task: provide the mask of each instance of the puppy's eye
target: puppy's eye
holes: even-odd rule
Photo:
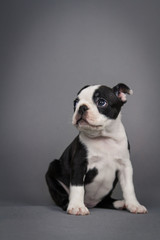
[[[76,106],[79,101],[79,99],[77,97],[74,101],[74,111],[76,107]]]
[[[103,98],[99,98],[97,101],[97,106],[102,108],[107,106],[108,105],[106,100]]]

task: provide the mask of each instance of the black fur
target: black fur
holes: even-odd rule
[[[92,183],[92,182],[98,173],[98,172],[97,168],[93,167],[95,168],[89,170],[86,175],[84,182],[85,185]]]
[[[55,203],[59,206],[64,210],[66,210],[68,205],[69,199],[69,198],[67,193],[58,181],[61,178],[62,174],[61,162],[58,160],[54,160],[54,161],[50,163],[48,170],[46,174],[46,180],[50,194]],[[67,178],[66,179],[67,181]]]
[[[68,206],[69,201],[69,197],[68,194],[62,186],[59,181],[63,183],[69,188],[70,184],[77,186],[84,186],[92,182],[98,173],[98,171],[96,168],[90,169],[87,173],[87,152],[85,146],[80,142],[79,137],[78,135],[73,142],[69,145],[62,155],[59,160],[55,160],[50,163],[48,170],[46,174],[46,179],[50,194],[55,203],[59,206],[64,210],[66,210]],[[113,188],[107,196],[103,198],[102,203],[101,202],[95,207],[100,207],[104,206],[104,202],[105,202],[105,206],[109,208],[113,208],[113,204],[112,204],[114,200],[110,197],[112,192],[115,187],[117,181],[117,177],[115,175],[115,182],[114,180]]]
[[[117,84],[114,88],[113,86],[113,89],[114,93],[118,96],[120,93],[121,92],[125,93],[130,94],[129,91],[130,93],[130,88],[126,85],[122,83]]]
[[[96,105],[96,103],[98,100],[98,99],[102,98],[106,100],[107,102],[107,106],[103,108],[100,108],[98,107],[99,112],[102,114],[106,115],[108,118],[112,119],[116,119],[120,111],[123,104],[122,104],[121,100],[117,97],[112,89],[108,87],[104,86],[100,86],[95,92],[93,96],[93,100]]]
[[[84,184],[83,180],[85,173],[86,175],[87,167],[87,155],[86,150],[84,146],[79,140],[79,137],[76,137],[73,142],[69,145],[62,155],[59,160],[55,160],[51,162],[47,172],[46,175],[46,179],[50,194],[55,203],[63,209],[66,210],[66,209],[68,205],[68,194],[63,188],[59,182],[60,181],[66,185],[69,189],[70,183],[77,186],[79,185],[80,186]]]
[[[87,146],[84,146],[80,141],[78,135],[74,140],[66,149],[62,155],[59,160],[54,160],[50,165],[46,174],[46,179],[51,196],[55,203],[63,209],[66,210],[69,202],[69,198],[68,193],[62,186],[60,182],[64,184],[69,189],[70,185],[75,186],[84,186],[91,183],[98,174],[98,170],[96,168],[90,169],[87,173],[87,167],[88,163],[87,158]],[[129,93],[129,88],[123,84],[119,84],[112,89],[105,86],[101,86],[94,92],[93,97],[93,104],[96,104],[100,113],[106,116],[111,119],[116,119],[119,113],[124,102],[118,97],[120,92]],[[102,201],[97,204],[96,207],[107,208],[114,208],[113,203],[115,200],[111,198],[112,192],[116,185],[117,181],[117,173],[115,179],[112,190],[102,199]],[[87,110],[87,106],[83,105],[79,110],[79,114],[83,114]],[[105,100],[106,104],[100,107],[96,102],[100,99]],[[74,102],[74,111],[79,100],[78,96]],[[90,87],[87,85],[78,92],[78,95],[85,88]],[[130,149],[129,141],[128,143],[128,149]]]

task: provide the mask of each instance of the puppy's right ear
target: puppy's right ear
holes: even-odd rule
[[[133,91],[126,85],[122,83],[117,84],[114,88],[113,86],[113,91],[118,98],[124,103],[127,101],[126,94],[132,95],[133,93]]]

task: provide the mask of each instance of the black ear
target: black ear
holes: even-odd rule
[[[126,94],[132,95],[133,93],[133,91],[126,85],[122,83],[117,84],[114,88],[113,86],[113,91],[118,98],[124,103],[127,101]]]

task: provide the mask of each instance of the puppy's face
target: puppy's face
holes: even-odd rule
[[[99,132],[105,129],[110,126],[111,122],[116,120],[120,112],[122,106],[126,101],[126,93],[131,94],[132,94],[132,90],[129,89],[126,85],[122,84],[118,84],[113,88],[112,89],[106,86],[97,85],[91,86],[87,86],[81,89],[78,94],[77,97],[74,102],[74,112],[72,120],[73,125],[77,127],[79,131],[81,131],[90,133],[92,132],[95,136],[97,131],[98,132]]]

